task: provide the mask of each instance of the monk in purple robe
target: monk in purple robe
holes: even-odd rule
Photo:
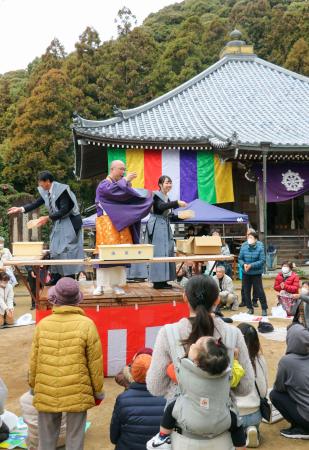
[[[149,191],[146,197],[141,195],[132,187],[131,183],[137,176],[136,172],[128,173],[125,177],[125,165],[122,161],[116,160],[111,163],[110,172],[108,176],[98,185],[96,193],[97,216],[96,225],[96,245],[131,244],[139,244],[140,235],[141,219],[149,214],[153,202],[151,193]],[[93,294],[97,295],[113,292],[120,294],[124,293],[122,286],[126,284],[126,270],[125,266],[114,266],[97,269],[97,286]]]

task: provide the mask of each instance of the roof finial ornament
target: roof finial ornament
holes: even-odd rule
[[[122,118],[124,117],[123,113],[121,109],[115,105],[113,107],[113,111],[116,117],[117,116]]]
[[[83,126],[82,118],[79,115],[75,110],[73,113],[73,122],[74,126],[81,127]]]
[[[242,36],[242,32],[237,29],[235,29],[230,33],[230,37],[234,40],[240,40]]]
[[[246,57],[251,56],[255,56],[254,53],[253,46],[251,45],[247,45],[247,43],[243,40],[242,39],[242,32],[237,29],[234,29],[230,34],[231,39],[226,45],[220,54],[220,58],[224,58],[223,57],[228,55],[230,56],[234,55]]]

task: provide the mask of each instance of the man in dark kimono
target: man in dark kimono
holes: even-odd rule
[[[125,165],[122,161],[116,160],[111,163],[110,172],[108,176],[98,185],[96,193],[97,216],[96,225],[97,245],[128,244],[139,244],[140,236],[141,219],[147,216],[152,206],[152,196],[150,192],[146,192],[146,197],[141,194],[131,187],[131,182],[137,177],[136,173],[129,173],[125,176]],[[124,294],[124,290],[120,287],[126,284],[126,270],[125,266],[115,266],[107,268],[101,268],[97,269],[97,287],[94,294],[99,295],[104,291],[106,293],[113,291],[118,294]]]
[[[82,221],[75,195],[70,189],[68,185],[54,181],[53,175],[47,171],[39,173],[38,180],[38,189],[40,197],[35,201],[22,207],[13,207],[9,209],[8,214],[22,213],[26,213],[36,209],[44,204],[48,211],[48,216],[42,216],[39,220],[39,226],[43,226],[49,221],[53,221],[53,227],[50,236],[50,253],[51,259],[84,259],[83,242]],[[74,278],[75,274],[83,270],[83,265],[60,265],[58,266],[51,266],[52,278],[50,285],[55,284],[63,276],[69,276]]]

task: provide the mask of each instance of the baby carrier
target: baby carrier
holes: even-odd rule
[[[173,416],[177,421],[177,425],[181,430],[183,434],[195,436],[197,439],[206,438],[212,438],[221,434],[228,430],[231,424],[230,411],[232,404],[230,397],[230,375],[231,369],[229,368],[220,375],[211,375],[194,365],[189,359],[185,358],[185,352],[180,340],[179,330],[177,324],[170,324],[165,326],[172,358],[178,383],[178,393],[175,405],[173,409]],[[229,354],[231,365],[233,364],[234,350],[237,338],[237,330],[232,327],[228,327],[226,339],[230,344]]]

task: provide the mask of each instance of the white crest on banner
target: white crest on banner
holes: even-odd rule
[[[296,192],[300,190],[304,187],[304,179],[302,179],[299,173],[288,170],[288,171],[282,174],[282,178],[281,185],[282,183],[285,187],[287,191],[292,191]]]
[[[238,217],[237,220],[238,224],[239,223],[243,222],[243,218],[242,217]]]

